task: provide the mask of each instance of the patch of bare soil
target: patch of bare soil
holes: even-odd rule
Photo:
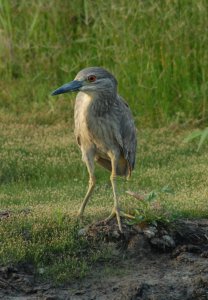
[[[99,263],[88,277],[81,281],[76,281],[66,286],[55,288],[51,284],[36,282],[33,267],[28,265],[23,265],[15,267],[9,266],[0,268],[0,299],[16,299],[20,300],[31,299],[43,299],[47,300],[58,299],[71,299],[75,300],[82,299],[103,299],[156,300],[203,300],[208,299],[208,220],[181,220],[168,225],[156,223],[152,225],[144,224],[130,227],[124,224],[124,234],[122,235],[118,232],[116,223],[112,221],[109,225],[99,224],[92,225],[79,232],[85,235],[89,239],[97,240],[104,247],[111,249],[112,255],[111,263],[103,261]]]

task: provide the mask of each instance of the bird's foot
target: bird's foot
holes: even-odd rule
[[[116,215],[116,213],[114,209],[113,209],[110,215],[105,219],[104,218],[104,222],[106,222],[106,223],[113,219]]]
[[[126,218],[129,219],[135,219],[135,216],[134,216],[130,214],[124,213],[126,212],[121,211],[120,214],[121,216]]]
[[[111,214],[103,221],[107,223],[108,222],[114,218],[116,215],[118,225],[119,227],[120,232],[123,233],[121,222],[121,218],[119,217],[124,217],[128,219],[134,219],[136,218],[132,215],[131,215],[119,210],[120,209],[113,208],[112,212],[111,213]]]
[[[116,216],[119,229],[122,234],[123,232],[123,231],[121,223],[120,215],[120,211],[119,209],[114,207],[109,217],[108,217],[103,221],[107,223],[108,222],[113,218]]]
[[[83,218],[83,213],[82,213],[79,211],[78,211],[76,219],[78,224],[83,225],[84,217]]]

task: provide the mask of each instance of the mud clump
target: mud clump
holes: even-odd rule
[[[84,236],[90,240],[95,240],[103,246],[112,250],[112,257],[110,263],[103,261],[96,265],[92,273],[83,280],[74,282],[70,284],[60,287],[55,287],[48,283],[41,283],[36,280],[34,266],[26,265],[0,267],[0,299],[71,299],[75,300],[82,299],[112,299],[147,300],[208,300],[208,220],[181,220],[168,224],[157,223],[151,224],[147,224],[143,223],[138,225],[128,226],[123,221],[123,234],[119,233],[116,221],[112,220],[109,224],[94,224],[86,228],[81,229],[79,234]]]

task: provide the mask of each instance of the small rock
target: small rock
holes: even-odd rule
[[[11,211],[0,211],[0,220],[5,219],[9,217],[10,217],[11,213]]]
[[[118,238],[120,237],[120,233],[116,230],[115,229],[112,233],[112,237],[117,239]]]
[[[38,269],[39,273],[40,274],[42,274],[40,275],[44,274],[45,270],[44,268],[40,268]]]
[[[166,243],[166,246],[170,248],[175,248],[176,244],[175,246],[175,242],[171,236],[167,235],[163,235],[162,238]]]
[[[85,228],[81,228],[78,232],[78,236],[82,236],[86,235],[87,229]]]
[[[152,238],[150,241],[151,244],[161,250],[166,251],[164,250],[169,250],[175,248],[175,242],[169,235],[165,235],[160,238]]]
[[[204,251],[203,254],[202,252],[200,256],[203,258],[208,258],[208,251]]]
[[[156,233],[157,233],[157,229],[154,227],[149,227],[144,230],[143,231],[144,235],[148,238],[150,239],[154,237],[155,237]]]
[[[133,296],[132,294],[131,300],[143,299],[147,299],[147,294],[151,287],[149,284],[145,283],[141,283],[139,287],[136,288],[136,292]],[[150,299],[149,296],[148,299]]]

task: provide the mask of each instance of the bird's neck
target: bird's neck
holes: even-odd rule
[[[117,97],[117,93],[112,93],[112,91],[109,91],[109,92],[105,90],[106,91],[100,91],[95,93],[91,92],[89,95],[91,99],[90,105],[90,109],[92,113],[96,116],[101,116],[110,111],[114,102],[116,101]]]

